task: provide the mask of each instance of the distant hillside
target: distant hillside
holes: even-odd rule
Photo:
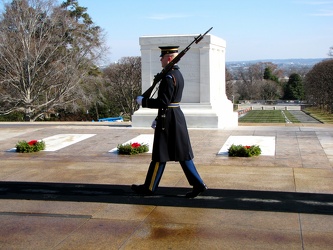
[[[240,61],[226,62],[226,67],[231,74],[233,75],[234,79],[237,79],[237,75],[244,69],[248,68],[251,65],[261,62],[270,62],[276,65],[278,69],[283,71],[284,76],[288,76],[293,73],[297,73],[303,76],[308,72],[309,72],[314,65],[324,60],[330,59],[332,58],[312,58],[310,59],[266,59],[260,60],[244,61]]]
[[[327,58],[312,58],[310,59],[265,59],[261,60],[241,61],[234,61],[226,62],[226,66],[231,67],[244,66],[257,63],[260,62],[270,62],[275,64],[279,66],[293,66],[291,65],[300,66],[312,66],[324,60],[329,59]]]

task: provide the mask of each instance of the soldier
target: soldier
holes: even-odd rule
[[[207,187],[201,178],[192,160],[194,156],[191,145],[184,115],[179,104],[181,100],[184,86],[184,79],[176,63],[161,81],[158,90],[158,94],[157,98],[145,98],[139,95],[136,100],[138,104],[145,108],[158,109],[158,114],[152,125],[154,129],[154,139],[152,155],[152,159],[146,177],[145,183],[141,185],[132,184],[132,190],[141,195],[150,195],[154,193],[158,186],[167,162],[168,161],[178,161],[180,164],[189,183],[193,187],[192,191],[186,194],[186,198],[194,198],[207,189]],[[163,68],[171,62],[177,55],[179,46],[169,46],[165,47],[159,47],[161,50],[160,60]]]

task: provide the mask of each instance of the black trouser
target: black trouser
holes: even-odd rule
[[[160,162],[152,161],[150,164],[148,171],[146,176],[145,185],[150,191],[154,192],[157,188],[158,186],[164,171],[166,164],[166,162]],[[196,169],[196,168],[192,160],[189,160],[185,161],[179,161],[179,162],[188,181],[191,186],[201,186],[203,185],[203,181],[200,176]]]

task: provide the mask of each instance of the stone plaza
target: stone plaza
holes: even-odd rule
[[[333,249],[333,126],[321,124],[283,124],[257,125],[249,124],[227,129],[189,129],[192,144],[195,156],[194,161],[199,172],[210,189],[194,199],[185,199],[185,193],[191,189],[178,163],[172,162],[168,163],[156,195],[143,197],[134,194],[130,189],[131,183],[143,183],[152,153],[124,157],[112,151],[119,144],[154,133],[152,129],[134,128],[128,123],[88,122],[72,123],[0,123],[0,249]],[[238,138],[263,137],[274,138],[274,154],[248,158],[233,158],[218,153],[229,139]],[[12,150],[18,141],[48,138],[49,150],[28,154],[17,153]]]

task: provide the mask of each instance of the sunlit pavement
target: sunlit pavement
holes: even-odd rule
[[[209,188],[206,192],[194,199],[186,199],[185,194],[191,189],[179,164],[174,162],[168,163],[157,192],[154,196],[141,197],[134,194],[130,188],[131,184],[143,182],[151,157],[150,153],[132,156],[123,156],[111,151],[118,145],[144,134],[153,134],[152,129],[133,128],[126,124],[80,122],[71,123],[0,123],[0,249],[333,249],[333,126],[319,124],[253,125],[222,129],[190,129],[190,136],[195,156],[194,161],[200,174]],[[231,158],[218,152],[231,136],[275,137],[275,154],[248,158]],[[22,154],[11,150],[18,141],[48,138],[62,134],[73,135],[94,135],[56,150]]]

